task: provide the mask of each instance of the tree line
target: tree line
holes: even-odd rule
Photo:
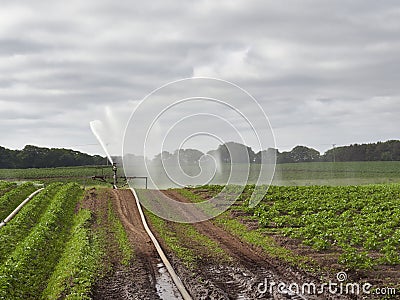
[[[233,142],[229,142],[219,146],[217,149],[209,151],[205,153],[219,160],[223,163],[256,163],[266,162],[289,163],[312,162],[338,162],[361,161],[400,161],[400,140],[388,140],[390,141],[365,144],[354,144],[347,146],[335,147],[327,151],[323,154],[316,150],[305,146],[296,146],[290,151],[281,152],[277,149],[271,148],[262,151],[254,152],[252,148],[242,144]],[[198,150],[192,149],[180,149],[170,153],[166,151],[155,156],[153,162],[162,161],[166,162],[171,161],[175,162],[178,156],[181,163],[197,163],[204,154]]]
[[[290,151],[280,153],[276,148],[276,159],[277,163],[317,162],[340,162],[363,161],[400,161],[400,140],[390,140],[385,142],[381,142],[364,144],[353,144],[346,146],[334,147],[330,149],[323,154],[314,149],[303,146],[296,146]]]
[[[176,162],[178,158],[180,162],[186,164],[197,163],[201,159],[206,159],[212,157],[224,163],[255,163],[268,162],[287,163],[312,162],[337,162],[360,161],[400,161],[400,140],[388,140],[390,141],[365,144],[354,144],[347,146],[335,147],[327,151],[323,154],[316,150],[305,146],[296,146],[290,151],[281,152],[277,149],[271,148],[262,151],[254,152],[252,148],[242,144],[233,142],[229,142],[219,146],[217,149],[208,151],[206,157],[201,151],[193,149],[181,149],[177,150],[172,153],[165,151],[155,156],[152,161],[155,162]],[[95,165],[102,165],[106,163],[106,158],[98,155],[93,156],[85,153],[68,149],[52,148],[46,148],[28,145],[21,150],[11,150],[0,146],[0,168],[41,168]],[[132,156],[132,162],[143,160],[138,157]],[[120,157],[114,160],[121,161]]]
[[[98,155],[93,156],[85,153],[68,149],[52,148],[46,148],[28,145],[21,150],[11,150],[0,146],[0,168],[8,168],[12,169],[17,168],[40,168],[63,167],[75,166],[96,165],[100,165],[106,162],[105,158]]]

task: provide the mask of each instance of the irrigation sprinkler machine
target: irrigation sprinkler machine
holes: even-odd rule
[[[110,178],[110,175],[105,175],[102,168],[102,175],[97,175],[90,177],[94,180],[98,180],[107,183],[111,183],[114,189],[117,189],[119,184],[118,179],[124,180],[124,183],[120,187],[128,185],[128,180],[132,179],[136,179],[136,178],[145,180],[145,187],[147,190],[148,182],[147,176],[136,176],[132,177],[122,176],[118,176],[118,164],[114,161],[107,148],[108,143],[105,142],[102,138],[102,134],[105,134],[103,122],[98,120],[90,122],[90,127],[93,133],[106,154],[107,160],[107,167],[109,162],[111,163],[112,171],[112,178]]]
[[[111,179],[109,175],[103,175],[105,174],[99,175],[95,175],[91,177],[94,180],[98,180],[103,182],[112,184],[113,188],[113,189],[117,189],[119,185],[121,187],[122,187],[127,185],[127,181],[131,179],[144,179],[145,181],[145,187],[147,190],[148,186],[148,180],[147,176],[118,176],[118,166],[116,162],[113,162],[111,166],[112,166],[112,177]],[[122,179],[124,181],[123,184],[119,184],[119,183],[118,179]]]
[[[112,164],[113,176],[113,188],[116,189],[117,187],[117,170],[118,172],[117,164],[115,163]]]

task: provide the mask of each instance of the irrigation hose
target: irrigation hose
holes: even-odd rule
[[[142,209],[137,195],[135,190],[131,188],[132,189],[130,189],[134,196],[136,201],[137,207],[141,217],[142,222],[146,231],[153,243],[162,261],[166,267],[174,282],[182,296],[184,300],[192,300],[192,298],[186,289],[179,277],[176,273],[166,256],[164,252],[158,242],[156,238],[150,229],[148,225]]]
[[[31,199],[41,191],[45,188],[41,188],[37,190],[30,195],[23,201],[21,203],[17,208],[15,208],[13,212],[8,216],[0,223],[0,228],[4,226],[13,218],[14,218],[17,213],[21,210],[24,205],[28,203]]]

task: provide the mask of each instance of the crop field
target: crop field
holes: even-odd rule
[[[93,176],[107,176],[111,178],[113,174],[111,168],[106,166],[85,166],[83,167],[70,167],[48,168],[15,169],[0,169],[0,180],[26,180],[44,183],[59,182],[76,182],[82,185],[101,185],[102,181],[95,181],[90,178]],[[120,175],[122,175],[121,171]]]
[[[237,201],[225,212],[211,220],[193,224],[184,224],[167,221],[145,210],[146,219],[164,251],[193,299],[204,299],[206,294],[212,299],[255,299],[273,294],[260,294],[256,287],[267,278],[276,282],[310,282],[321,283],[336,279],[336,273],[346,271],[349,282],[369,282],[374,288],[391,287],[392,293],[400,291],[400,187],[397,163],[322,163],[278,165],[278,176],[289,185],[272,185],[263,199],[255,208],[249,208],[248,203],[255,185],[247,185]],[[31,199],[13,219],[0,229],[0,299],[182,299],[164,277],[166,271],[141,222],[132,193],[128,190],[113,190],[94,182],[93,186],[78,180],[86,176],[109,174],[110,170],[91,167],[15,170],[0,170],[3,178],[17,178],[20,182],[0,181],[0,216],[3,221],[22,201],[39,187],[28,180],[44,183],[45,189]],[[163,190],[163,194],[180,202],[200,202],[215,196],[225,198],[239,187],[229,186],[226,194],[218,196],[224,186],[218,185]],[[151,190],[140,190],[140,197],[147,197],[156,205],[164,207],[161,199]],[[330,185],[298,185],[304,180],[330,180]],[[362,185],[338,185],[341,179],[362,181]],[[328,295],[333,299],[359,299],[352,297]],[[392,183],[376,184],[378,177]],[[275,293],[275,299],[288,299]],[[371,295],[368,299],[382,299]]]
[[[389,162],[335,162],[299,163],[277,164],[274,177],[272,183],[274,185],[352,185],[382,183],[400,183],[400,162],[396,161]],[[34,180],[40,182],[44,182],[61,181],[66,182],[73,181],[85,185],[101,184],[99,181],[93,181],[91,177],[97,175],[97,176],[104,175],[112,177],[112,171],[110,167],[104,166],[88,166],[86,167],[71,167],[28,169],[0,169],[0,180]],[[250,170],[249,179],[249,183],[255,183],[259,169],[259,165],[252,164]],[[221,174],[216,174],[215,183],[224,182],[229,175],[229,167],[223,168]],[[119,175],[123,177],[123,169],[119,168]]]
[[[99,255],[94,237],[88,232],[88,226],[92,213],[88,210],[76,210],[76,206],[82,195],[82,190],[76,183],[63,184],[55,183],[49,185],[29,202],[23,208],[7,225],[1,228],[0,237],[0,299],[56,299],[61,296],[83,299],[88,293],[96,272],[96,266],[93,262]],[[30,182],[18,186],[12,183],[1,182],[0,187],[2,192],[6,186],[10,187],[0,199],[2,207],[2,217],[8,213],[33,191],[37,189]]]
[[[255,247],[261,247],[273,257],[297,267],[317,274],[345,270],[353,273],[358,280],[366,280],[377,285],[391,284],[396,287],[400,287],[399,275],[400,269],[400,184],[377,184],[360,186],[271,186],[263,200],[254,209],[248,206],[249,198],[254,186],[247,186],[237,203],[227,212],[213,221]],[[194,203],[218,195],[223,187],[216,185],[199,187],[176,190]]]
[[[273,185],[356,185],[363,184],[386,183],[400,183],[400,161],[370,161],[368,162],[326,162],[304,163],[300,163],[278,164],[276,170]]]

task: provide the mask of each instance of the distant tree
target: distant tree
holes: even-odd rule
[[[172,158],[172,154],[171,153],[167,151],[163,151],[163,152],[156,155],[155,156],[152,161],[152,163],[159,164],[166,162]]]
[[[291,163],[295,162],[293,160],[290,152],[284,151],[286,152],[279,153],[278,151],[277,159],[277,163]]]
[[[256,155],[253,150],[249,147],[239,143],[233,142],[229,142],[219,146],[215,152],[208,152],[208,154],[212,155],[219,158],[223,163],[253,163],[257,160]]]
[[[279,153],[278,149],[272,148],[268,148],[267,150],[263,150],[256,153],[254,163],[273,163],[277,162],[277,160]]]
[[[326,151],[323,157],[323,161],[333,161],[334,156],[336,161],[396,161],[400,160],[400,141],[394,140],[388,140],[390,141],[365,144],[351,144],[353,145],[339,147]]]
[[[73,150],[53,148],[52,149],[34,146],[32,145],[27,145],[21,150],[9,150],[0,146],[0,168],[34,168],[57,167],[93,165],[99,165],[104,163],[104,158],[98,155],[93,156]]]
[[[320,154],[317,150],[303,146],[297,146],[291,150],[290,155],[291,158],[293,162],[312,162],[319,161],[320,159]]]
[[[198,150],[192,149],[178,149],[177,151],[176,149],[173,155],[173,156],[178,159],[179,162],[185,164],[197,164],[202,156],[204,155],[204,153]]]
[[[0,168],[15,168],[16,166],[16,158],[15,151],[11,150],[5,148],[0,146]]]

